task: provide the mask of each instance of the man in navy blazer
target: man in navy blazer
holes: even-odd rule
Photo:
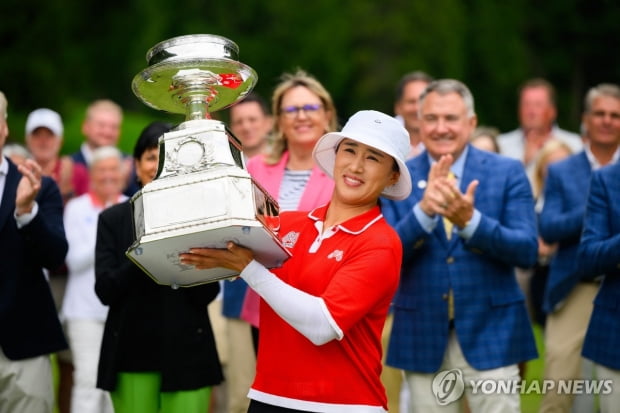
[[[16,166],[4,156],[0,156],[0,256],[0,348],[0,412],[52,412],[54,403],[51,368],[49,354],[66,349],[67,345],[57,314],[56,308],[42,268],[55,269],[63,263],[68,247],[64,232],[62,216],[63,203],[57,186],[51,178],[41,176],[41,169],[33,160],[26,160],[22,165]],[[9,132],[6,120],[6,99],[0,91],[0,147],[4,145]]]
[[[583,347],[583,356],[595,362],[597,367],[597,376],[599,380],[612,380],[614,390],[610,393],[604,392],[599,396],[601,413],[616,412],[620,403],[620,308],[618,304],[620,298],[620,163],[616,163],[593,172],[586,212],[583,232],[578,250],[578,268],[580,273],[589,276],[603,275],[603,282],[594,302],[594,307],[588,327]]]
[[[400,286],[394,300],[394,321],[386,363],[405,370],[414,412],[457,412],[460,406],[453,402],[461,396],[464,384],[471,410],[477,412],[520,412],[519,392],[489,395],[473,389],[470,381],[484,378],[509,381],[520,380],[517,363],[537,357],[537,352],[523,294],[516,280],[515,267],[531,267],[537,259],[537,239],[533,198],[525,170],[519,161],[476,149],[467,143],[477,123],[471,91],[458,80],[444,79],[430,83],[420,98],[421,136],[427,151],[407,162],[415,183],[411,196],[402,202],[382,201],[384,215],[397,230],[402,240],[404,255]],[[444,219],[453,225],[444,228]]]
[[[544,298],[543,308],[547,314],[545,329],[545,380],[582,379],[582,362],[581,351],[586,330],[592,309],[592,304],[600,283],[595,274],[580,274],[576,266],[576,258],[592,171],[617,160],[620,155],[618,148],[620,141],[620,89],[617,85],[601,84],[590,89],[585,98],[582,122],[585,135],[585,147],[581,152],[549,166],[544,193],[544,205],[539,221],[540,236],[549,244],[558,244],[557,254],[551,260]],[[540,412],[569,411],[573,403],[573,395],[556,392],[554,390],[546,392],[541,403]]]

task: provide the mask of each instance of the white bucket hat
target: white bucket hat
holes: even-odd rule
[[[40,127],[44,127],[50,130],[55,135],[61,137],[63,134],[63,124],[60,115],[56,112],[50,109],[45,108],[41,108],[33,111],[29,114],[26,123],[26,135],[31,134],[36,129]]]
[[[341,140],[348,138],[379,150],[391,156],[397,162],[400,173],[399,180],[394,184],[385,188],[382,195],[389,199],[400,200],[404,199],[410,194],[412,186],[409,171],[405,164],[406,157],[410,149],[410,141],[408,133],[399,121],[393,117],[377,111],[366,110],[358,112],[351,116],[341,131],[328,133],[321,137],[314,147],[313,154],[314,160],[323,171],[333,178],[333,172],[336,154],[336,149]]]

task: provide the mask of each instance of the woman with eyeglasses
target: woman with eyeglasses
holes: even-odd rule
[[[308,211],[325,204],[329,201],[335,184],[316,164],[312,156],[312,151],[316,143],[324,133],[336,131],[338,126],[336,109],[329,93],[319,81],[301,69],[293,73],[285,73],[274,90],[272,97],[272,112],[274,116],[274,128],[269,153],[252,158],[247,165],[247,170],[279,203],[280,211],[295,210]],[[248,289],[241,312],[241,317],[252,324],[255,346],[257,345],[257,337],[259,297]]]
[[[275,116],[274,128],[270,152],[264,156],[249,161],[247,168],[254,178],[263,185],[268,192],[278,200],[281,210],[309,210],[330,200],[334,183],[316,165],[312,157],[312,151],[315,144],[323,134],[337,130],[338,125],[336,109],[329,93],[316,79],[302,70],[298,70],[295,74],[285,73],[280,84],[276,86],[272,98],[272,112]]]
[[[398,284],[402,257],[402,245],[396,232],[382,216],[379,197],[403,200],[411,193],[411,178],[405,162],[410,148],[409,135],[400,122],[391,116],[368,109],[354,114],[340,132],[327,133],[316,144],[313,154],[316,163],[334,179],[335,187],[330,202],[311,211],[288,211],[281,214],[279,236],[293,255],[280,267],[269,270],[253,259],[253,252],[230,241],[225,249],[192,248],[179,256],[182,263],[201,269],[220,267],[235,270],[261,297],[261,334],[255,379],[247,396],[251,399],[248,413],[299,413],[304,412],[387,413],[387,397],[380,379],[382,365],[381,333]]]

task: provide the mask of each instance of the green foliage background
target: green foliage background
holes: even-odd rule
[[[147,108],[131,91],[132,78],[146,67],[146,51],[160,41],[184,34],[207,33],[225,36],[239,44],[241,61],[255,69],[260,76],[255,91],[269,98],[282,72],[303,68],[318,78],[334,96],[342,123],[358,109],[375,109],[392,113],[395,85],[402,74],[414,70],[424,70],[436,77],[452,77],[464,81],[473,91],[480,123],[508,130],[516,126],[516,90],[525,79],[539,75],[550,80],[558,89],[559,123],[564,128],[578,130],[583,95],[588,88],[600,82],[620,82],[619,27],[620,3],[610,0],[394,0],[244,0],[211,1],[207,0],[110,0],[103,2],[83,0],[3,0],[0,4],[0,88],[9,98],[10,140],[22,142],[26,113],[38,107],[50,107],[60,112],[66,123],[64,153],[73,152],[81,142],[80,125],[86,104],[96,98],[108,97],[121,104],[126,112],[121,146],[129,151],[142,126],[156,118],[182,122],[182,115],[169,115]]]

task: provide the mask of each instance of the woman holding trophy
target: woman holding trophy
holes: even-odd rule
[[[182,263],[201,269],[221,267],[236,271],[261,298],[260,317],[261,342],[258,351],[256,378],[249,393],[251,401],[248,413],[277,412],[387,412],[387,400],[381,380],[381,332],[399,279],[402,251],[400,240],[381,214],[379,198],[404,199],[411,192],[411,178],[404,163],[409,149],[409,137],[402,125],[392,117],[376,111],[361,111],[351,117],[341,132],[331,132],[323,135],[313,148],[313,159],[322,170],[333,178],[335,188],[329,202],[308,212],[292,211],[281,213],[280,238],[293,255],[281,267],[270,270],[254,260],[253,251],[230,242],[225,249],[194,248],[180,255]]]

